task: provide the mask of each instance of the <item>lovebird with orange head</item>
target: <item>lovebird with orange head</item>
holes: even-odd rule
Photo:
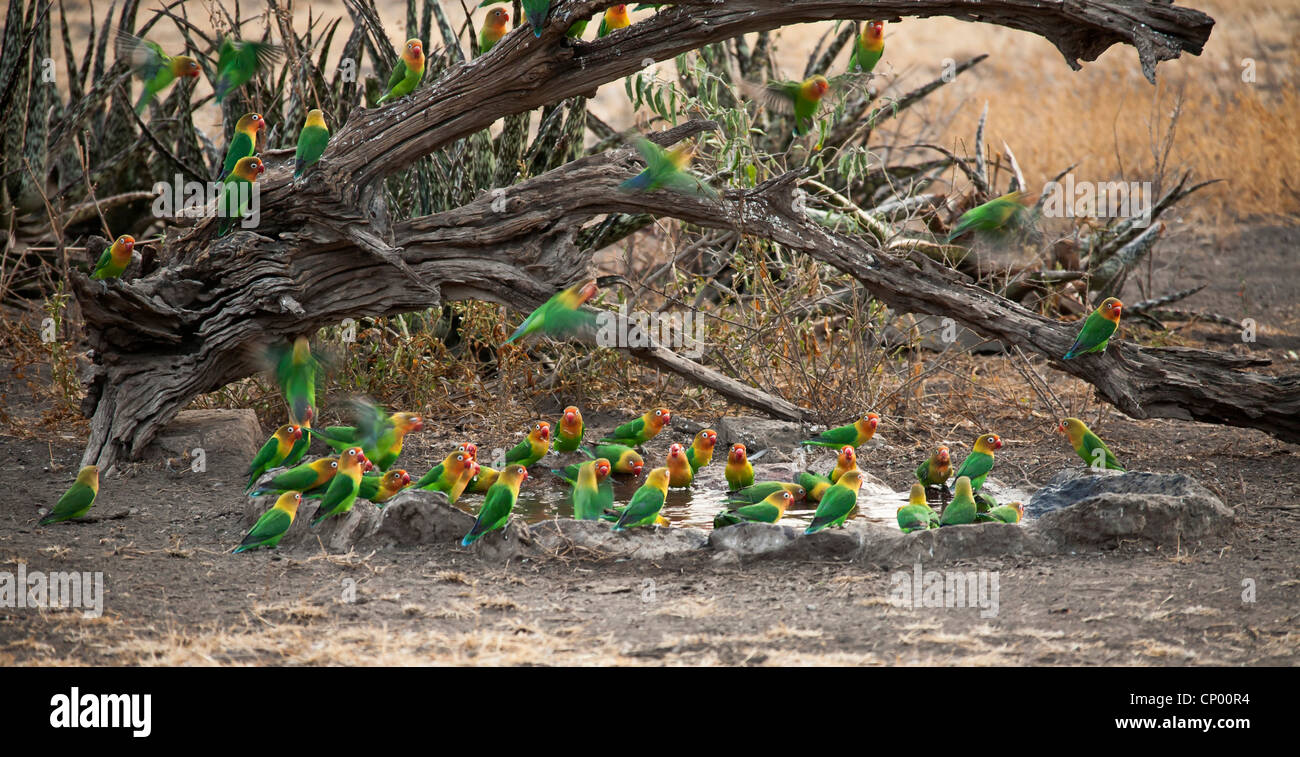
[[[585,426],[579,407],[569,406],[564,409],[555,437],[554,448],[561,452],[576,452],[582,443]]]
[[[612,469],[609,461],[602,458],[579,464],[577,478],[573,483],[572,499],[574,507],[574,518],[578,520],[598,520],[604,510],[612,506],[614,495],[612,485],[608,477]]]
[[[353,402],[356,426],[332,426],[311,433],[324,439],[328,445],[338,451],[342,451],[351,446],[361,446],[368,459],[382,471],[388,470],[396,461],[402,451],[405,435],[423,430],[423,419],[414,413],[404,412],[385,413],[383,409],[366,400],[358,399]]]
[[[754,481],[754,470],[752,464],[749,462],[745,445],[740,443],[735,443],[730,447],[727,463],[724,469],[724,477],[728,483],[729,491],[736,491],[752,485]]]
[[[442,462],[432,468],[414,484],[414,488],[430,491],[450,492],[463,472],[475,463],[475,455],[463,448],[459,448],[446,456]]]
[[[795,120],[793,130],[794,136],[802,136],[812,131],[814,120],[820,108],[824,97],[830,88],[830,83],[825,76],[818,74],[802,81],[773,81],[764,86],[747,83],[744,87],[750,94],[756,97],[769,107],[779,112],[793,115]]]
[[[425,59],[422,42],[418,39],[409,39],[405,44],[401,56],[390,75],[385,92],[375,102],[375,106],[404,97],[412,93],[422,80],[425,70]]]
[[[1105,468],[1120,471],[1125,471],[1104,442],[1079,418],[1065,418],[1060,421],[1057,427],[1057,431],[1066,435],[1072,447],[1084,462],[1094,468]]]
[[[526,468],[521,465],[510,465],[501,472],[496,483],[489,489],[477,516],[475,524],[460,542],[461,546],[469,546],[489,532],[503,528],[507,523],[511,512],[516,502],[521,484],[528,476]]]
[[[783,517],[786,509],[795,501],[795,497],[787,490],[778,490],[772,492],[759,502],[740,506],[720,513],[714,518],[714,528],[717,529],[745,522],[775,523]]]
[[[582,448],[582,451],[592,458],[604,458],[610,461],[615,473],[639,476],[644,468],[644,459],[638,452],[630,447],[619,444],[606,444],[595,447],[594,453],[586,448]]]
[[[362,467],[367,461],[361,447],[352,447],[343,452],[338,459],[338,470],[331,480],[321,501],[312,523],[313,528],[329,517],[346,513],[352,508],[359,492],[361,478],[363,474]]]
[[[1071,359],[1081,354],[1093,352],[1104,353],[1110,339],[1117,329],[1120,321],[1123,305],[1121,301],[1114,297],[1109,297],[1101,303],[1096,310],[1087,317],[1074,343],[1062,359]]]
[[[669,483],[669,473],[666,467],[652,469],[647,476],[646,482],[633,495],[627,506],[623,509],[612,530],[622,531],[632,528],[653,525],[658,522],[660,512],[665,502]]]
[[[260,157],[251,156],[239,159],[221,185],[221,194],[218,201],[218,236],[224,236],[233,228],[236,222],[244,218],[250,206],[254,184],[266,169]]]
[[[255,155],[257,148],[259,133],[265,129],[265,120],[259,113],[247,113],[237,121],[234,133],[228,146],[219,179],[224,180],[233,170],[240,159]]]
[[[964,460],[956,472],[956,477],[968,477],[972,492],[978,492],[983,485],[994,464],[994,453],[1004,445],[997,434],[988,433],[982,435],[975,441],[972,451]]]
[[[236,554],[260,548],[275,548],[292,524],[302,499],[301,491],[288,491],[279,496],[273,507],[259,518],[238,546],[231,551]]]
[[[676,488],[689,487],[693,483],[694,474],[681,444],[674,443],[669,446],[666,462],[666,466],[669,472],[669,486]]]
[[[134,237],[127,235],[121,235],[107,248],[101,254],[90,277],[95,280],[105,280],[121,276],[130,264],[135,243]]]
[[[246,488],[246,492],[252,489],[258,478],[267,471],[280,465],[285,460],[292,450],[295,444],[302,436],[302,428],[294,424],[287,424],[278,428],[260,449],[249,466],[248,473],[250,477]]]
[[[384,503],[411,484],[412,480],[408,472],[402,469],[392,469],[381,475],[364,475],[359,488],[358,496],[378,504]]]
[[[879,424],[880,416],[873,412],[868,412],[853,423],[825,430],[813,439],[801,441],[801,445],[825,447],[839,449],[846,445],[855,448],[860,447],[873,437]]]
[[[309,496],[315,489],[322,497],[328,484],[338,470],[338,459],[330,457],[318,459],[295,467],[278,474],[263,486],[251,492],[249,496],[262,496],[268,494],[278,494],[292,490],[302,491]]]
[[[915,472],[917,480],[925,487],[933,486],[944,487],[952,474],[949,448],[941,445],[928,459],[919,465]]]
[[[856,505],[858,493],[861,485],[860,472],[855,469],[844,473],[839,480],[824,493],[815,512],[812,522],[805,530],[805,534],[811,534],[833,526],[842,526]]]
[[[836,483],[845,471],[858,469],[856,450],[853,446],[848,445],[844,445],[840,450],[837,456],[836,464],[831,471],[826,474],[831,483]]]
[[[857,38],[848,65],[848,70],[852,72],[856,71],[870,74],[883,55],[884,44],[883,39],[883,21],[869,21]]]
[[[581,309],[582,305],[594,296],[598,290],[595,280],[588,280],[568,288],[553,296],[545,303],[530,313],[506,341],[507,344],[533,333],[539,331],[552,338],[564,338],[585,328],[594,328],[596,324],[596,314]]]
[[[525,439],[505,453],[505,461],[509,464],[517,464],[526,467],[533,465],[540,460],[549,452],[551,435],[550,424],[545,421],[537,421],[531,427]]]
[[[505,9],[497,8],[488,12],[479,33],[476,57],[486,54],[500,41],[508,31],[509,14]]]
[[[598,31],[597,37],[602,38],[619,29],[628,27],[631,23],[626,4],[617,4],[605,10]]]
[[[618,444],[630,447],[639,447],[660,433],[665,427],[671,423],[671,411],[667,408],[662,407],[647,412],[638,418],[618,426],[610,435],[599,440],[603,443]]]
[[[693,473],[697,472],[701,468],[710,464],[717,438],[717,432],[712,429],[704,429],[696,434],[691,445],[686,451],[686,456]]]
[[[144,88],[134,107],[137,114],[142,114],[151,100],[160,92],[179,78],[197,78],[202,70],[195,58],[186,55],[168,56],[157,43],[136,36],[124,30],[118,30],[116,48],[118,59],[128,61],[134,74],[144,81]]]

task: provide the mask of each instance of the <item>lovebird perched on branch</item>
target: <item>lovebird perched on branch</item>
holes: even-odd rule
[[[486,494],[474,525],[461,541],[461,546],[468,546],[490,532],[504,527],[517,500],[520,486],[528,476],[526,468],[520,465],[512,465],[502,471],[497,481]]]
[[[224,180],[233,170],[240,159],[254,155],[257,150],[258,135],[265,127],[265,120],[259,113],[247,113],[237,121],[234,133],[228,146],[219,180]]]
[[[880,416],[873,412],[868,412],[852,424],[837,427],[825,430],[813,439],[801,441],[802,445],[836,448],[841,448],[846,445],[855,448],[860,447],[873,437],[879,424]]]
[[[305,123],[299,135],[295,157],[294,179],[300,178],[305,169],[318,161],[326,148],[330,134],[324,118],[323,112],[319,109],[313,109],[308,112]]]
[[[532,27],[535,36],[540,37],[547,20],[550,8],[550,4],[549,0],[523,0],[522,7],[528,22]]]
[[[480,30],[478,38],[478,46],[476,57],[486,54],[508,32],[509,13],[504,9],[498,8],[489,11]]]
[[[280,495],[273,507],[260,517],[241,542],[232,552],[236,554],[264,547],[275,548],[293,523],[302,498],[301,491],[287,491]]]
[[[802,136],[812,131],[814,119],[820,109],[823,98],[830,88],[830,84],[826,77],[821,75],[815,75],[801,82],[793,81],[773,81],[764,86],[742,80],[742,86],[749,94],[777,112],[793,114],[795,121],[793,132],[795,136]]]
[[[1115,332],[1119,324],[1123,306],[1122,302],[1117,298],[1109,297],[1092,313],[1088,315],[1074,343],[1062,359],[1070,359],[1084,353],[1095,352],[1104,353],[1110,338]]]
[[[578,520],[597,520],[605,509],[612,506],[614,497],[612,485],[608,477],[612,469],[609,461],[602,458],[579,464],[576,479],[571,482],[573,486],[572,497],[574,508],[574,518]]]
[[[253,191],[253,184],[266,169],[260,158],[253,156],[240,159],[222,185],[222,191],[217,209],[219,215],[218,236],[223,236],[230,231],[238,220],[243,218],[249,208]]]
[[[135,239],[129,235],[121,235],[111,245],[102,252],[90,277],[96,280],[104,280],[121,276],[130,264],[135,243]]]
[[[1104,442],[1081,420],[1077,418],[1065,418],[1058,423],[1057,431],[1066,435],[1072,447],[1080,457],[1090,466],[1096,468],[1105,468],[1120,471],[1125,470],[1120,464]]]
[[[577,451],[583,440],[585,427],[581,413],[577,406],[568,406],[564,410],[558,426],[554,444],[555,450],[563,452],[572,452]]]
[[[592,458],[604,458],[610,461],[615,473],[628,474],[639,476],[644,468],[644,459],[640,454],[630,447],[619,444],[606,444],[596,446],[594,453],[586,448],[582,448],[582,451]]]
[[[991,200],[967,211],[962,215],[947,237],[947,242],[951,242],[969,231],[979,231],[989,233],[998,233],[1010,230],[1024,224],[1029,218],[1029,210],[1027,206],[1034,202],[1034,198],[1026,192],[1017,190]]]
[[[595,314],[579,309],[598,292],[595,280],[588,280],[568,288],[553,296],[545,303],[530,313],[505,343],[509,343],[540,330],[548,336],[558,338],[566,337],[584,328],[594,328],[596,323]]]
[[[647,165],[646,169],[621,184],[620,190],[628,192],[646,192],[664,189],[687,195],[718,196],[715,191],[687,170],[694,153],[694,146],[682,145],[667,150],[646,139],[637,139],[635,146]]]
[[[605,10],[601,23],[598,28],[597,38],[604,37],[616,30],[628,27],[631,23],[626,4],[617,4]]]
[[[775,523],[783,517],[786,509],[796,499],[790,492],[782,490],[772,492],[759,502],[741,506],[731,510],[725,510],[717,515],[714,520],[714,528],[717,529],[743,522],[752,522]]]
[[[197,78],[202,70],[195,58],[185,55],[167,56],[158,44],[136,36],[124,30],[118,30],[116,44],[118,60],[128,60],[134,74],[144,81],[144,88],[134,107],[136,114],[143,113],[149,102],[160,92],[179,78]]]
[[[990,433],[981,436],[975,441],[972,451],[964,460],[956,472],[956,477],[966,477],[972,491],[978,491],[983,485],[994,464],[994,452],[1004,446],[999,436]]]
[[[930,458],[919,465],[915,472],[917,480],[925,487],[933,486],[946,487],[946,483],[952,473],[949,447],[941,446],[934,452]]]
[[[805,531],[805,534],[812,534],[832,526],[842,526],[856,505],[858,494],[861,484],[860,471],[850,470],[841,476],[839,480],[824,493],[816,510],[812,521]]]
[[[251,492],[250,496],[260,496],[272,493],[282,493],[286,491],[293,490],[309,493],[313,490],[320,489],[322,493],[338,469],[338,460],[334,458],[322,458],[311,462],[294,467],[275,476],[263,486]]]
[[[646,481],[633,495],[627,506],[623,510],[613,528],[614,531],[622,531],[632,528],[655,524],[666,499],[669,477],[669,472],[665,466],[651,470]]]
[[[977,511],[977,505],[973,496],[971,480],[965,476],[959,476],[954,485],[954,497],[944,510],[940,520],[940,525],[945,526],[969,524],[975,522]]]
[[[685,453],[693,473],[698,472],[699,468],[710,465],[717,438],[717,432],[711,429],[704,429],[697,433],[691,445]]]
[[[740,443],[732,444],[729,451],[727,464],[724,468],[724,478],[728,481],[729,490],[736,491],[752,485],[754,481],[754,472],[752,464],[748,460],[746,446]]]
[[[313,528],[329,517],[350,511],[358,495],[362,473],[362,466],[367,460],[360,447],[351,447],[338,457],[338,469],[328,485],[312,523]]]
[[[286,458],[292,450],[294,445],[302,436],[302,431],[299,426],[292,424],[287,424],[278,428],[259,450],[248,469],[249,479],[246,491],[251,490],[259,477],[268,470],[279,466]]]
[[[847,67],[850,72],[857,71],[868,73],[872,71],[882,56],[884,47],[883,36],[884,21],[869,21],[856,39]]]
[[[216,80],[214,84],[215,100],[219,105],[227,94],[249,81],[259,69],[270,65],[278,61],[282,53],[282,47],[271,43],[251,41],[241,41],[224,38],[220,41]]]
[[[425,58],[421,41],[417,39],[410,39],[406,43],[401,55],[390,75],[385,91],[376,102],[376,106],[407,96],[413,92],[422,79],[425,71]]]
[[[671,411],[667,408],[658,408],[652,411],[648,411],[638,418],[618,426],[610,435],[599,440],[604,443],[618,444],[630,447],[638,447],[653,438],[671,423]]]
[[[902,532],[907,533],[916,530],[923,530],[939,527],[939,517],[929,505],[926,498],[925,487],[922,483],[912,484],[908,504],[899,508],[896,514],[897,524]]]
[[[97,495],[99,486],[97,466],[92,465],[81,468],[72,486],[61,496],[49,514],[41,519],[37,525],[46,525],[85,516],[93,505]]]
[[[539,461],[550,451],[550,424],[545,421],[537,421],[532,426],[526,437],[514,447],[505,453],[505,461],[509,464],[517,464],[527,467],[532,465]]]

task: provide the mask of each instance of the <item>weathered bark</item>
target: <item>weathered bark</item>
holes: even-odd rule
[[[483,298],[526,309],[582,275],[591,259],[572,242],[582,221],[605,212],[650,212],[755,233],[819,257],[857,276],[883,300],[902,308],[953,314],[967,307],[960,298],[917,298],[914,264],[879,258],[875,268],[863,243],[828,234],[772,205],[789,184],[773,185],[708,204],[674,196],[625,197],[614,188],[634,166],[629,150],[581,160],[505,191],[505,211],[489,195],[454,211],[391,224],[377,191],[380,179],[500,118],[562,100],[637,71],[646,59],[660,60],[741,34],[807,21],[946,15],[1029,30],[1052,40],[1074,68],[1119,41],[1136,46],[1149,79],[1157,62],[1202,49],[1214,21],[1198,11],[1133,0],[1029,6],[1016,0],[880,2],[855,1],[687,0],[604,40],[573,43],[562,35],[571,22],[612,4],[595,0],[561,4],[540,39],[524,30],[509,34],[491,54],[454,67],[429,87],[381,109],[355,111],[301,187],[291,185],[291,151],[264,153],[269,170],[261,184],[261,221],[255,232],[239,230],[217,241],[211,219],[170,240],[159,256],[164,266],[139,279],[102,285],[74,273],[73,282],[94,351],[94,373],[85,406],[95,414],[83,462],[109,465],[121,455],[138,456],[157,430],[193,397],[258,371],[257,348],[266,342],[296,336],[347,317],[387,315],[433,307],[443,299]],[[638,356],[691,376],[735,399],[766,408],[784,417],[798,417],[800,410],[698,365],[652,347]],[[1143,411],[1122,387],[1097,377],[1127,410]],[[963,285],[989,309],[1013,307],[974,287]],[[1040,324],[1054,350],[1066,327]]]

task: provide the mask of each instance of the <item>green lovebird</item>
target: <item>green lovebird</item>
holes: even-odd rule
[[[135,241],[131,235],[121,235],[111,245],[102,252],[90,277],[91,279],[102,280],[119,277],[130,264]]]
[[[644,467],[644,458],[633,449],[627,446],[618,444],[606,444],[596,446],[594,453],[586,448],[582,448],[583,452],[593,459],[604,458],[610,461],[615,473],[628,474],[639,476]]]
[[[833,484],[829,477],[810,471],[803,471],[797,475],[796,481],[805,491],[807,500],[819,502],[824,494]]]
[[[311,434],[322,438],[330,447],[340,452],[352,446],[360,446],[369,460],[383,472],[390,468],[400,454],[405,436],[423,429],[423,421],[420,416],[407,412],[397,412],[390,414],[364,397],[351,401],[356,424],[352,426],[331,426],[321,430],[310,430]]]
[[[728,504],[755,504],[763,501],[773,494],[782,491],[790,493],[794,501],[803,501],[808,493],[801,484],[773,481],[762,481],[728,494]]]
[[[508,31],[509,14],[506,10],[498,8],[488,12],[479,33],[476,57],[486,54],[501,40]]]
[[[693,473],[710,464],[717,439],[717,432],[711,429],[704,429],[697,433],[691,445],[686,451],[686,456]]]
[[[598,29],[597,37],[602,38],[619,29],[628,27],[631,23],[626,4],[616,4],[605,11]]]
[[[1062,359],[1070,359],[1084,353],[1095,352],[1104,353],[1110,338],[1115,332],[1119,324],[1123,305],[1119,299],[1111,297],[1103,301],[1099,307],[1087,317],[1073,345]]]
[[[359,486],[358,497],[371,501],[377,504],[383,503],[411,484],[412,480],[408,472],[402,469],[392,469],[381,475],[364,475]]]
[[[840,450],[837,456],[836,466],[824,476],[832,483],[836,483],[845,472],[858,469],[856,453],[854,446],[848,445],[844,445]]]
[[[248,467],[249,480],[245,492],[250,490],[262,474],[271,469],[280,466],[292,450],[296,441],[302,437],[302,428],[293,424],[287,424],[278,428],[264,444]]]
[[[972,491],[978,491],[983,485],[994,464],[994,454],[996,450],[1001,449],[1002,443],[999,436],[990,433],[980,436],[975,442],[971,453],[965,458],[955,474],[958,477],[967,477],[970,481]]]
[[[228,146],[219,180],[224,180],[233,170],[240,159],[254,155],[257,150],[258,135],[265,127],[265,120],[259,113],[247,113],[237,121],[234,133]]]
[[[581,39],[589,23],[589,19],[583,19],[573,23],[566,32],[566,37]]]
[[[1057,425],[1057,431],[1066,434],[1072,447],[1076,452],[1089,466],[1097,468],[1106,468],[1121,471],[1125,470],[1120,464],[1104,442],[1081,420],[1077,418],[1065,418]]]
[[[367,461],[360,447],[352,447],[341,454],[338,459],[338,469],[327,488],[312,522],[313,527],[317,525],[329,517],[350,511],[358,495],[362,473],[362,465]]]
[[[540,37],[547,20],[550,8],[550,4],[549,0],[523,0],[522,7],[528,22],[532,27],[535,36]]]
[[[328,128],[325,122],[323,112],[319,109],[313,109],[308,112],[305,123],[299,135],[295,156],[295,164],[294,179],[300,178],[306,168],[316,163],[324,152],[330,136]]]
[[[776,523],[783,517],[786,509],[795,499],[790,492],[783,490],[778,490],[772,492],[759,502],[742,506],[721,512],[714,519],[714,528],[718,529],[744,522]]]
[[[556,434],[554,446],[557,451],[568,452],[577,451],[582,442],[585,428],[582,416],[578,406],[569,406],[564,409]]]
[[[821,106],[822,99],[831,87],[829,81],[823,75],[815,75],[801,82],[791,81],[773,81],[764,86],[746,82],[742,85],[745,90],[771,108],[779,112],[794,115],[795,121],[793,132],[795,136],[802,136],[812,131],[814,120]]]
[[[925,487],[922,483],[912,484],[908,504],[899,508],[896,515],[896,519],[901,532],[908,533],[915,530],[923,530],[939,527],[939,517],[929,505],[926,498]]]
[[[264,547],[273,548],[277,546],[294,521],[302,496],[300,491],[287,491],[279,496],[274,506],[259,518],[240,544],[232,552],[239,553]]]
[[[1020,502],[1013,502],[1008,504],[995,507],[986,513],[977,513],[976,518],[978,522],[1000,522],[1010,524],[1017,524],[1023,519],[1024,511],[1024,505]]]
[[[597,293],[596,280],[588,280],[568,288],[553,296],[545,303],[530,313],[507,340],[506,344],[540,330],[553,339],[568,336],[584,328],[595,328],[596,319],[594,314],[580,309],[582,305]]]
[[[294,467],[275,476],[265,485],[252,492],[249,496],[257,496],[294,490],[309,493],[313,490],[320,489],[322,494],[338,469],[338,460],[334,458],[322,458],[311,462]]]
[[[149,102],[159,93],[179,78],[197,78],[202,70],[199,64],[193,57],[183,55],[167,56],[158,44],[136,36],[124,30],[119,30],[117,34],[116,47],[118,59],[128,61],[134,74],[144,82],[144,88],[134,107],[136,114],[143,113]]]
[[[580,464],[577,473],[577,478],[573,482],[572,500],[574,507],[574,518],[578,520],[597,520],[606,508],[611,507],[613,503],[613,487],[608,477],[611,471],[611,466],[608,460],[601,458]]]
[[[238,220],[243,218],[249,207],[253,191],[253,184],[266,169],[260,158],[254,156],[240,159],[222,185],[217,211],[219,215],[218,236],[223,236],[230,231]]]
[[[649,9],[658,10],[663,4],[640,3],[633,8],[633,11],[639,12],[640,11]]]
[[[964,213],[949,234],[946,241],[951,242],[969,231],[977,231],[991,233],[999,233],[1007,231],[1025,223],[1030,214],[1026,205],[1032,203],[1033,197],[1022,191],[1017,190],[993,199]]]
[[[375,106],[404,97],[412,93],[420,82],[425,71],[425,57],[423,53],[421,40],[411,39],[406,42],[404,50],[401,56],[390,75],[386,90],[376,102]]]
[[[825,430],[813,439],[801,441],[802,445],[826,447],[838,449],[846,445],[856,448],[873,438],[880,420],[880,416],[873,412],[868,412],[853,423]]]
[[[945,509],[940,519],[940,525],[944,526],[968,524],[976,522],[977,506],[972,493],[972,482],[967,476],[958,476],[954,486],[954,496]]]
[[[872,71],[882,56],[884,47],[883,36],[883,21],[869,21],[857,38],[848,65],[849,72],[858,71],[868,73]]]
[[[545,421],[536,421],[525,438],[505,454],[505,460],[507,464],[517,464],[526,467],[533,465],[540,460],[550,451],[550,424]]]
[[[97,465],[82,467],[71,487],[59,498],[51,512],[39,521],[38,525],[44,525],[85,516],[92,506],[96,498],[99,486]]]
[[[671,411],[667,408],[658,408],[647,412],[638,418],[618,426],[611,434],[599,441],[606,443],[618,444],[630,447],[639,447],[660,433],[664,427],[671,423]]]
[[[732,445],[729,451],[727,463],[724,467],[724,478],[728,482],[729,491],[737,491],[752,485],[754,481],[754,469],[748,459],[745,445],[737,443]]]
[[[666,499],[669,477],[668,469],[664,467],[652,469],[647,476],[646,482],[635,492],[613,527],[613,531],[623,531],[631,528],[655,524]]]
[[[485,465],[480,465],[477,472],[471,479],[465,491],[473,493],[486,493],[499,477],[500,471]]]
[[[845,472],[839,480],[825,492],[814,514],[814,518],[804,534],[812,534],[832,526],[842,526],[856,505],[858,493],[861,485],[860,472],[856,469]]]
[[[920,464],[915,472],[917,480],[924,486],[931,486],[946,487],[946,482],[952,474],[949,448],[941,445],[930,458]]]
[[[279,388],[288,408],[290,421],[303,427],[304,432],[283,464],[287,466],[294,466],[304,457],[310,446],[310,432],[315,413],[316,378],[320,363],[311,355],[310,342],[306,336],[298,336],[289,347],[276,346],[267,351],[267,358],[273,369],[275,383]]]
[[[503,470],[496,481],[486,494],[474,525],[461,541],[461,546],[469,546],[487,533],[504,527],[516,502],[521,484],[528,476],[526,468],[521,465],[512,465]]]
[[[226,95],[252,79],[259,69],[278,61],[282,53],[282,47],[270,43],[251,41],[233,41],[227,37],[220,41],[216,80],[214,84],[215,100],[218,104],[222,102]]]
[[[626,192],[646,192],[664,189],[686,195],[701,195],[714,198],[718,194],[687,170],[694,151],[693,147],[683,145],[667,150],[646,139],[638,139],[635,144],[647,166],[642,172],[622,183],[619,188]]]
[[[463,472],[475,463],[475,455],[466,449],[459,448],[446,456],[442,462],[432,468],[414,484],[414,488],[432,491],[450,492]]]

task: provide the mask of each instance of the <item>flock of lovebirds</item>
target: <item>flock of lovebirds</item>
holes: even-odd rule
[[[463,442],[416,481],[403,469],[395,468],[406,435],[423,429],[421,416],[407,412],[389,413],[362,399],[355,402],[356,425],[314,429],[318,365],[306,337],[298,337],[293,344],[270,352],[272,370],[289,412],[289,422],[275,430],[248,466],[250,496],[278,495],[274,506],[261,516],[234,552],[276,546],[292,524],[304,499],[319,500],[311,526],[349,512],[359,497],[381,506],[406,487],[443,492],[453,504],[465,491],[485,494],[474,525],[460,543],[465,546],[506,525],[529,469],[551,453],[578,453],[585,459],[551,471],[571,485],[575,519],[610,521],[615,531],[667,523],[661,514],[670,487],[692,487],[698,470],[711,463],[718,436],[712,428],[699,431],[689,445],[671,443],[664,464],[649,471],[643,484],[622,507],[615,505],[611,475],[641,476],[646,464],[640,449],[672,423],[670,408],[654,408],[587,446],[582,413],[575,406],[566,407],[554,430],[548,421],[534,421],[524,440],[506,453],[502,470],[478,463],[475,443]],[[731,444],[724,470],[729,493],[728,507],[713,520],[716,529],[744,522],[777,522],[797,499],[819,503],[807,533],[843,525],[856,506],[862,480],[856,450],[873,437],[880,422],[879,414],[868,412],[853,423],[827,430],[800,444],[838,450],[836,465],[825,474],[802,471],[793,482],[757,481],[745,444]],[[1003,441],[990,432],[976,439],[971,452],[954,472],[947,447],[941,447],[917,468],[908,504],[898,509],[898,526],[904,531],[988,521],[1018,523],[1024,512],[1020,503],[1000,505],[981,490]],[[557,294],[526,317],[506,343],[538,332],[560,339],[595,317],[579,307],[598,291],[590,279]],[[98,494],[98,468],[87,465],[40,525],[86,516]],[[1107,300],[1086,320],[1066,358],[1087,352],[1103,352],[1119,318],[1120,303]],[[1057,426],[1088,465],[1123,470],[1109,449],[1079,418],[1064,418]],[[318,437],[338,454],[302,463],[313,437]],[[940,511],[932,509],[927,492],[935,489]],[[258,484],[265,474],[283,468],[279,473]]]

